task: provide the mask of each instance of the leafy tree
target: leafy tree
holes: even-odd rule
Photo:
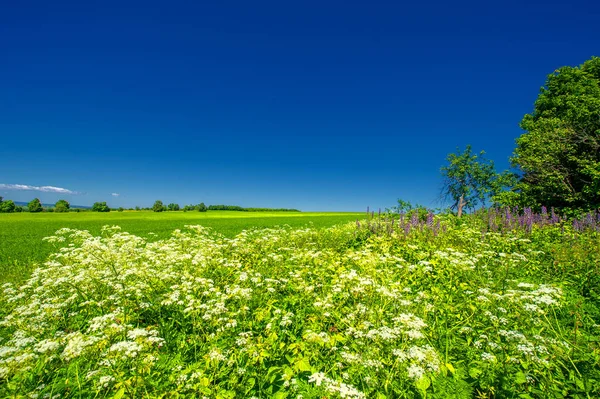
[[[208,208],[206,206],[202,201],[201,203],[197,205],[196,209],[200,212],[206,212]]]
[[[161,200],[156,200],[152,208],[153,211],[156,212],[162,212],[166,210],[166,208]]]
[[[136,211],[140,211],[140,207],[138,206],[136,206],[135,209]]]
[[[119,207],[117,210],[119,211],[117,212],[123,212],[124,210],[124,208],[123,207]]]
[[[456,209],[460,217],[464,208],[473,209],[479,204],[485,207],[486,200],[495,194],[497,174],[493,162],[485,159],[483,151],[478,154],[473,154],[471,146],[468,144],[464,152],[450,153],[447,158],[449,165],[442,167],[441,169],[444,180],[442,192],[443,197],[452,201],[451,209]]]
[[[592,209],[600,207],[600,58],[594,57],[578,67],[562,67],[549,76],[535,103],[533,112],[522,119],[521,126],[525,132],[517,141],[517,146],[511,160],[514,166],[519,167],[522,175],[516,191],[521,202],[534,206],[542,206],[572,209]]]
[[[180,210],[180,206],[179,205],[174,203],[170,203],[167,207],[169,211],[178,211]]]
[[[38,198],[34,198],[33,200],[28,203],[28,210],[33,213],[42,212],[43,208],[41,202]]]
[[[70,208],[70,206],[69,202],[63,199],[60,200],[55,203],[55,212],[68,212]]]
[[[412,209],[422,207],[418,205],[414,206],[411,202],[400,199],[397,200],[398,204],[396,207],[392,207],[392,210],[399,213],[407,213],[412,210]]]
[[[15,212],[17,208],[15,204],[12,200],[2,201],[2,197],[0,197],[0,213],[11,213]]]
[[[99,212],[110,212],[110,208],[107,206],[106,202],[95,202],[92,207],[92,211]]]

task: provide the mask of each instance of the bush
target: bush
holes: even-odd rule
[[[70,205],[68,201],[62,199],[58,201],[57,201],[55,205],[55,212],[68,212],[70,208]]]
[[[5,201],[1,201],[1,196],[0,199],[0,213],[12,213],[16,211],[17,207],[14,202],[15,201],[9,200]]]
[[[34,198],[33,200],[29,202],[28,207],[29,212],[31,213],[35,213],[42,212],[43,210],[43,208],[41,202],[38,198]]]
[[[163,201],[157,200],[154,204],[152,208],[153,211],[156,212],[162,212],[166,210],[167,209],[162,202]]]
[[[110,209],[106,203],[107,202],[95,202],[92,207],[92,211],[97,212],[110,212]]]

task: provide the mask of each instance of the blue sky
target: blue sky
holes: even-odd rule
[[[392,206],[400,198],[436,207],[441,187],[440,169],[447,154],[470,144],[495,161],[499,168],[506,168],[520,130],[518,123],[530,111],[546,75],[563,65],[578,65],[600,52],[600,4],[596,1],[508,1],[498,2],[435,1],[414,3],[393,1],[215,2],[110,2],[9,2],[1,7],[0,28],[0,196],[24,202],[37,196],[45,203],[65,198],[74,204],[88,205],[100,200],[114,207],[150,206],[157,198],[165,202],[198,203],[345,211]],[[16,189],[8,184],[26,185],[35,190]],[[75,193],[57,192],[44,186],[66,189]]]

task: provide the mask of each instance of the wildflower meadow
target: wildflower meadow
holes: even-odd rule
[[[509,211],[492,211],[459,219],[451,215],[380,215],[328,228],[288,227],[247,230],[228,238],[207,227],[192,225],[173,231],[170,237],[152,241],[107,225],[98,236],[83,230],[63,228],[44,240],[56,249],[25,283],[5,283],[0,294],[0,396],[38,398],[329,398],[591,398],[600,397],[600,221],[595,213],[574,223],[550,214]]]

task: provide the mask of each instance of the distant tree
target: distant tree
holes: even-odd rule
[[[140,211],[140,207],[138,206],[136,206],[135,209],[136,211]]]
[[[178,211],[180,210],[180,206],[178,204],[174,203],[170,203],[167,207],[168,210],[171,211]]]
[[[198,210],[196,211],[202,212],[206,212],[207,210],[207,209],[206,205],[202,202],[201,203],[197,205],[196,209]]]
[[[110,212],[110,208],[107,206],[106,202],[95,202],[92,207],[92,211],[99,212]]]
[[[55,212],[68,212],[70,208],[70,206],[69,202],[63,199],[60,200],[55,203]]]
[[[165,211],[166,208],[161,200],[156,200],[152,208],[153,211],[156,212],[161,212]]]
[[[38,198],[34,198],[33,200],[29,202],[28,207],[29,212],[34,213],[42,212],[43,210],[43,208],[41,202]]]
[[[123,207],[119,207],[118,210],[118,212],[123,212],[124,210],[124,208]]]
[[[21,206],[16,206],[14,212],[16,213],[20,213],[25,211],[25,207]]]
[[[404,199],[399,199],[397,200],[398,204],[397,206],[391,209],[399,213],[407,213],[411,211],[412,209],[421,207],[418,205],[414,206],[411,202],[403,200]]]
[[[15,203],[11,200],[3,201],[1,201],[2,197],[0,197],[0,213],[11,213],[15,212],[17,207],[16,207]]]
[[[485,207],[486,200],[495,194],[497,174],[493,162],[485,159],[483,151],[478,154],[473,154],[471,146],[469,144],[463,152],[452,153],[447,156],[448,165],[441,168],[442,174],[444,178],[442,193],[443,197],[452,201],[451,209],[457,209],[458,216],[462,216],[463,208],[473,209],[479,204]]]

